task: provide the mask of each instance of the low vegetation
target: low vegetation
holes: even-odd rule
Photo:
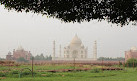
[[[99,60],[102,61],[100,60],[109,61],[124,61],[126,59],[122,57],[113,58],[107,57],[101,57],[97,59]]]
[[[0,64],[0,81],[34,81],[136,81],[137,73],[137,69],[135,66],[134,69],[130,67],[124,67],[121,65],[104,66],[100,65],[93,65],[87,64],[89,65],[84,65],[76,64],[74,69],[74,65],[72,64],[43,64],[35,65],[34,63],[34,70],[33,74],[34,76],[32,78],[32,74],[30,70],[32,69],[31,65],[29,64],[19,64],[21,65],[12,62],[9,64],[13,63],[15,65],[13,66],[6,66],[2,64]],[[57,72],[52,72],[55,71]],[[17,65],[19,66],[16,66]]]

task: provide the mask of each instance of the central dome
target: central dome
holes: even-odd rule
[[[78,37],[79,36],[75,35],[70,44],[70,45],[77,44],[81,45],[82,42],[81,41]]]
[[[133,48],[132,46],[130,50],[134,52],[136,52],[137,50],[137,48],[134,46]]]

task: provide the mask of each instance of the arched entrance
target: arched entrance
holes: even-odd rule
[[[72,56],[73,58],[77,58],[78,56],[78,51],[76,50],[74,50]]]

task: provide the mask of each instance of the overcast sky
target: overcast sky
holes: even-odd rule
[[[105,21],[99,22],[95,20],[90,22],[74,23],[65,23],[57,19],[49,18],[40,14],[26,13],[18,13],[13,10],[11,11],[6,10],[3,6],[0,6],[0,57],[5,57],[8,52],[9,51],[13,52],[13,49],[17,49],[20,45],[26,50],[31,51],[32,54],[35,55],[43,53],[45,56],[48,55],[52,54],[53,39],[54,40],[56,41],[56,54],[59,54],[59,46],[61,43],[62,47],[67,46],[75,35],[76,33],[78,36],[82,41],[85,46],[88,47],[88,53],[89,57],[91,57],[93,53],[93,44],[95,40],[97,40],[98,52],[98,57],[104,56],[105,57],[124,57],[124,51],[128,50],[133,46],[137,46],[137,27],[134,26],[130,24],[127,26],[121,27],[114,24],[109,23]]]

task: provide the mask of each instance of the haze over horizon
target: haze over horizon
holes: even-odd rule
[[[56,54],[59,53],[59,46],[61,43],[62,47],[67,46],[75,35],[76,33],[78,36],[82,41],[84,45],[88,47],[88,54],[90,58],[93,54],[92,49],[93,51],[93,45],[95,40],[97,40],[98,52],[98,57],[124,57],[124,51],[130,50],[129,49],[133,46],[137,46],[137,41],[136,34],[137,36],[137,31],[136,27],[130,24],[126,26],[121,27],[116,25],[116,24],[109,23],[105,21],[99,22],[96,20],[90,21],[92,22],[72,23],[65,23],[57,19],[53,18],[48,18],[45,16],[40,15],[42,14],[24,13],[20,13],[14,11],[14,10],[7,12],[9,11],[2,6],[0,6],[0,53],[0,57],[5,57],[9,51],[13,52],[13,49],[17,49],[20,45],[26,50],[31,51],[32,54],[35,55],[43,53],[45,56],[51,54],[52,56],[53,40],[57,41],[56,42]],[[62,55],[63,53],[63,47],[62,49]]]

